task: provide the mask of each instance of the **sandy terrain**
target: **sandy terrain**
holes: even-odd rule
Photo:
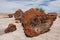
[[[60,18],[57,18],[55,22],[54,20],[54,23],[50,29],[51,29],[49,32],[42,34],[36,37],[30,38],[25,36],[23,29],[23,26],[22,28],[21,23],[15,23],[15,22],[14,18],[5,18],[2,16],[0,16],[0,40],[60,40]],[[9,23],[12,23],[16,25],[17,29],[16,31],[9,33],[5,34],[4,31],[8,26]]]

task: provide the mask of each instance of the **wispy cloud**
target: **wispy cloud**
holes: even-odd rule
[[[60,12],[59,9],[60,11],[59,7],[60,8],[59,4],[60,6],[60,0],[0,0],[0,12],[14,12],[18,9],[23,9],[21,10],[25,11],[30,8],[33,7],[42,8],[47,12]]]
[[[50,2],[48,6],[43,6],[43,7],[46,11],[47,12],[55,12],[60,13],[60,0],[55,0],[57,1]]]

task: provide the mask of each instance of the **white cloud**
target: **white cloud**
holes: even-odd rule
[[[47,11],[45,12],[59,12],[60,8],[59,10],[60,6],[60,0],[52,1],[50,3],[50,0],[38,0],[26,1],[25,2],[21,0],[22,1],[12,1],[0,0],[0,12],[14,12],[18,9],[23,9],[21,10],[25,11],[30,8],[33,7],[41,7]],[[41,5],[39,4],[44,4],[42,3],[47,3],[48,5],[49,6]]]
[[[23,1],[6,1],[6,0],[0,0],[0,12],[15,12],[17,9],[21,9],[25,11],[27,9],[32,7],[34,7],[38,5],[34,5],[34,4],[40,3],[38,2],[39,0],[35,0],[35,1],[33,0],[32,1],[24,2]],[[33,4],[32,6],[26,6],[30,4]],[[42,2],[41,0],[40,2]],[[33,1],[34,1],[34,2]]]
[[[55,0],[57,1],[50,2],[48,6],[43,6],[43,8],[44,8],[46,12],[55,12],[60,13],[60,0]]]
[[[23,4],[18,4],[13,2],[9,2],[3,1],[4,2],[0,2],[0,12],[16,12],[14,11],[20,8],[22,8]]]

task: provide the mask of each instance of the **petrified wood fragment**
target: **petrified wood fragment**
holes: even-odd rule
[[[7,28],[5,29],[5,33],[7,33],[12,32],[16,30],[16,25],[12,24],[9,24]]]
[[[53,12],[49,13],[48,13],[50,20],[51,18],[54,22],[57,17],[57,13]]]
[[[13,14],[8,14],[9,18],[12,18],[13,16]]]
[[[15,20],[19,20],[21,17],[23,13],[24,12],[20,9],[18,10],[14,13]]]

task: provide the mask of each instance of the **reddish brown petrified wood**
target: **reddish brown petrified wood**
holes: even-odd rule
[[[16,30],[16,25],[12,24],[9,24],[7,28],[5,29],[5,33],[7,33],[12,32]]]
[[[21,20],[20,20],[24,29],[25,34],[28,36],[33,37],[46,32],[49,30],[53,23],[53,21],[57,18],[52,18],[52,16],[43,12],[40,12],[42,11],[35,9],[37,8],[31,8],[31,9],[27,11],[22,15]],[[56,16],[55,15],[55,17],[56,17]],[[53,19],[53,20],[52,21],[52,19]]]

